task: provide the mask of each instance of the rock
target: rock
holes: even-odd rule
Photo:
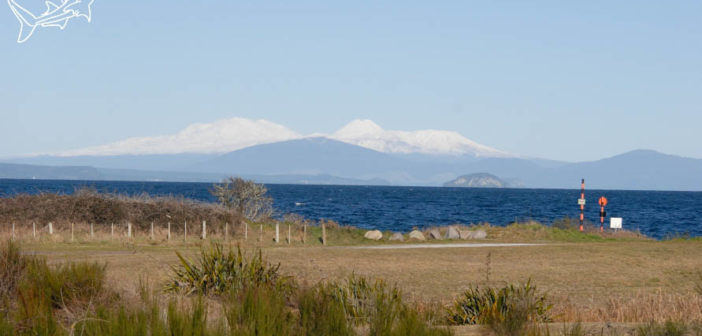
[[[430,229],[429,236],[430,238],[436,240],[441,240],[442,238],[440,233],[438,229],[432,229],[431,231]]]
[[[398,232],[396,232],[391,235],[389,239],[391,241],[403,241],[405,240],[403,234]]]
[[[391,241],[404,241],[404,237],[402,233],[396,232],[397,233],[393,233],[389,239]]]
[[[425,241],[426,239],[422,232],[421,232],[417,230],[413,230],[408,235],[410,240],[414,239],[416,240]]]
[[[375,240],[377,241],[378,240],[382,239],[383,235],[379,230],[370,230],[365,233],[364,236],[366,239]]]
[[[482,230],[475,230],[477,231],[473,231],[472,239],[483,239],[487,238],[487,234],[486,231]]]
[[[452,240],[456,239],[460,239],[460,235],[458,231],[455,227],[451,226],[449,226],[447,230],[446,237],[446,239],[450,239]]]
[[[466,230],[464,231],[460,231],[460,238],[464,240],[473,239],[484,239],[488,236],[487,235],[486,231],[482,230],[476,230],[474,231]]]

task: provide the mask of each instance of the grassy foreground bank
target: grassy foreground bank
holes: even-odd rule
[[[633,328],[651,322],[664,323],[670,321],[691,323],[702,320],[702,299],[700,295],[702,260],[702,242],[695,240],[654,241],[650,240],[606,240],[597,242],[542,242],[535,246],[509,247],[378,250],[359,249],[354,246],[337,246],[269,245],[263,247],[263,253],[271,263],[280,263],[280,273],[297,278],[299,282],[312,284],[322,281],[341,281],[354,274],[395,284],[403,291],[405,300],[424,306],[449,307],[465,291],[475,285],[493,287],[530,280],[546,293],[553,306],[551,313],[556,329],[563,326],[558,323],[596,322],[595,328],[611,323],[633,323]],[[69,261],[107,262],[106,282],[126,297],[138,297],[138,278],[144,278],[156,284],[163,284],[169,280],[172,266],[180,262],[174,252],[178,251],[188,258],[196,258],[201,248],[212,243],[204,241],[152,244],[147,241],[127,242],[94,242],[58,243],[40,241],[22,243],[26,252],[46,257],[51,265]],[[254,251],[257,247],[251,246],[245,250]],[[467,327],[456,332],[474,329]]]

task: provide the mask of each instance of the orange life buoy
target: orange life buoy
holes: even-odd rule
[[[605,206],[607,205],[607,201],[608,202],[606,197],[603,196],[599,198],[599,205],[604,207]]]

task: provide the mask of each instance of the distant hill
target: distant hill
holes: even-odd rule
[[[100,168],[130,170],[167,171],[184,171],[186,167],[190,166],[195,162],[201,162],[216,157],[216,154],[206,154],[182,153],[180,154],[131,155],[97,156],[57,156],[45,155],[11,159],[12,163],[39,165],[64,166],[89,166]]]
[[[488,159],[466,165],[462,174],[485,172],[508,178],[517,178],[525,187],[540,188],[572,188],[577,186],[581,178],[585,178],[588,188],[599,189],[646,190],[667,190],[698,191],[702,190],[702,160],[669,155],[649,150],[636,150],[627,153],[596,161],[576,163],[542,165],[537,161],[518,159]]]
[[[91,180],[101,179],[102,177],[98,170],[92,167],[82,166],[44,166],[20,164],[14,164],[0,163],[0,178],[27,179],[82,179]]]
[[[585,178],[589,181],[592,188],[613,189],[656,190],[702,190],[702,160],[665,154],[650,150],[637,150],[597,161],[571,164],[558,168],[552,176],[556,184],[580,178]]]
[[[445,187],[452,187],[475,188],[504,188],[510,186],[507,182],[502,180],[498,177],[494,175],[486,173],[474,173],[476,174],[464,175],[459,177],[451,181],[447,182],[442,185]]]

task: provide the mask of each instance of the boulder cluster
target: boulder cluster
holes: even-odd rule
[[[487,238],[487,233],[483,230],[459,230],[454,226],[449,226],[444,236],[442,235],[439,230],[435,228],[428,231],[427,235],[420,231],[415,229],[408,234],[408,240],[426,241],[428,236],[429,239],[436,240],[441,240],[445,239],[450,240],[478,240]],[[365,239],[380,241],[383,237],[382,231],[377,230],[369,230],[364,235]],[[405,241],[405,237],[402,233],[396,232],[389,237],[389,241]]]

